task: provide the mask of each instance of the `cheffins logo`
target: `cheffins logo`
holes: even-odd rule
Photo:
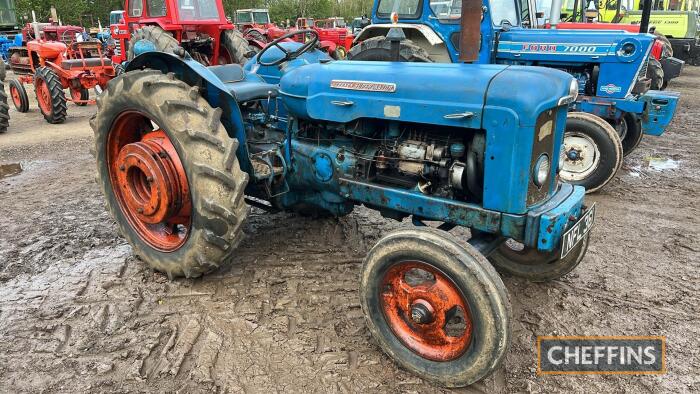
[[[605,85],[600,88],[601,91],[608,94],[612,94],[621,92],[622,87],[612,84],[613,83],[606,85]]]

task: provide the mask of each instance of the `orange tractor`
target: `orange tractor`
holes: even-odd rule
[[[27,112],[29,108],[28,96],[23,84],[33,84],[40,109],[46,121],[53,124],[64,122],[67,115],[67,100],[81,106],[94,103],[89,97],[89,88],[105,88],[108,82],[122,70],[119,66],[115,69],[110,59],[103,55],[100,41],[83,41],[65,36],[60,41],[48,41],[39,34],[38,24],[34,23],[36,38],[27,42],[25,47],[15,47],[10,49],[10,66],[17,78],[9,81],[9,93],[18,112]],[[70,90],[70,97],[66,97],[64,89]]]

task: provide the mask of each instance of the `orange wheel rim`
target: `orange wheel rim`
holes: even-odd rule
[[[36,86],[35,86],[37,93],[37,100],[40,107],[43,113],[48,114],[52,113],[51,95],[48,87],[46,83],[43,79],[37,79]]]
[[[192,215],[190,192],[186,173],[178,154],[166,132],[161,129],[152,130],[152,124],[149,118],[137,112],[125,112],[117,117],[109,134],[107,145],[107,156],[110,181],[117,203],[131,226],[143,241],[155,249],[164,252],[172,252],[182,246],[187,239],[191,229]]]
[[[71,98],[75,101],[81,101],[82,99],[82,93],[81,89],[78,89],[70,88]]]
[[[19,90],[13,85],[11,85],[10,88],[10,93],[14,104],[18,109],[21,105],[21,98]]]
[[[453,281],[432,265],[416,261],[405,261],[392,266],[384,275],[379,297],[384,316],[392,331],[407,348],[424,358],[434,361],[451,361],[461,356],[470,345],[473,325],[466,300]]]

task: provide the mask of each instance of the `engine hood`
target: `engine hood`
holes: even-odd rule
[[[484,111],[487,106],[503,106],[511,109],[517,116],[521,125],[534,125],[540,111],[557,106],[560,99],[568,94],[571,76],[563,72],[551,69],[496,65],[337,61],[299,67],[286,72],[280,80],[280,93],[285,104],[292,115],[303,118],[344,123],[361,118],[371,118],[470,128],[483,128]]]
[[[632,63],[636,61],[647,53],[654,41],[655,37],[649,34],[632,33],[622,30],[565,30],[543,29],[515,29],[499,34],[497,58],[503,59],[538,61],[557,60],[563,63],[568,57],[571,61],[580,62],[604,63],[615,62]],[[628,50],[629,46],[624,47],[628,43],[634,45],[634,52],[630,53],[623,51],[623,47]]]

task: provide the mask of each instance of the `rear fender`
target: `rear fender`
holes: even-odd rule
[[[184,57],[156,51],[141,54],[128,63],[125,72],[134,70],[147,69],[159,70],[165,74],[173,73],[174,77],[194,87],[199,87],[203,96],[212,107],[223,109],[221,121],[230,137],[238,139],[239,145],[237,152],[237,156],[242,169],[250,174],[251,166],[248,154],[245,130],[240,109],[235,99],[220,79],[203,65],[193,59],[186,53]]]
[[[386,36],[390,28],[397,27],[402,29],[407,39],[411,40],[415,44],[427,51],[433,61],[438,62],[451,63],[452,61],[447,47],[443,38],[430,27],[424,24],[402,23],[396,24],[373,24],[366,27],[354,38],[353,46],[372,37],[382,36]]]

